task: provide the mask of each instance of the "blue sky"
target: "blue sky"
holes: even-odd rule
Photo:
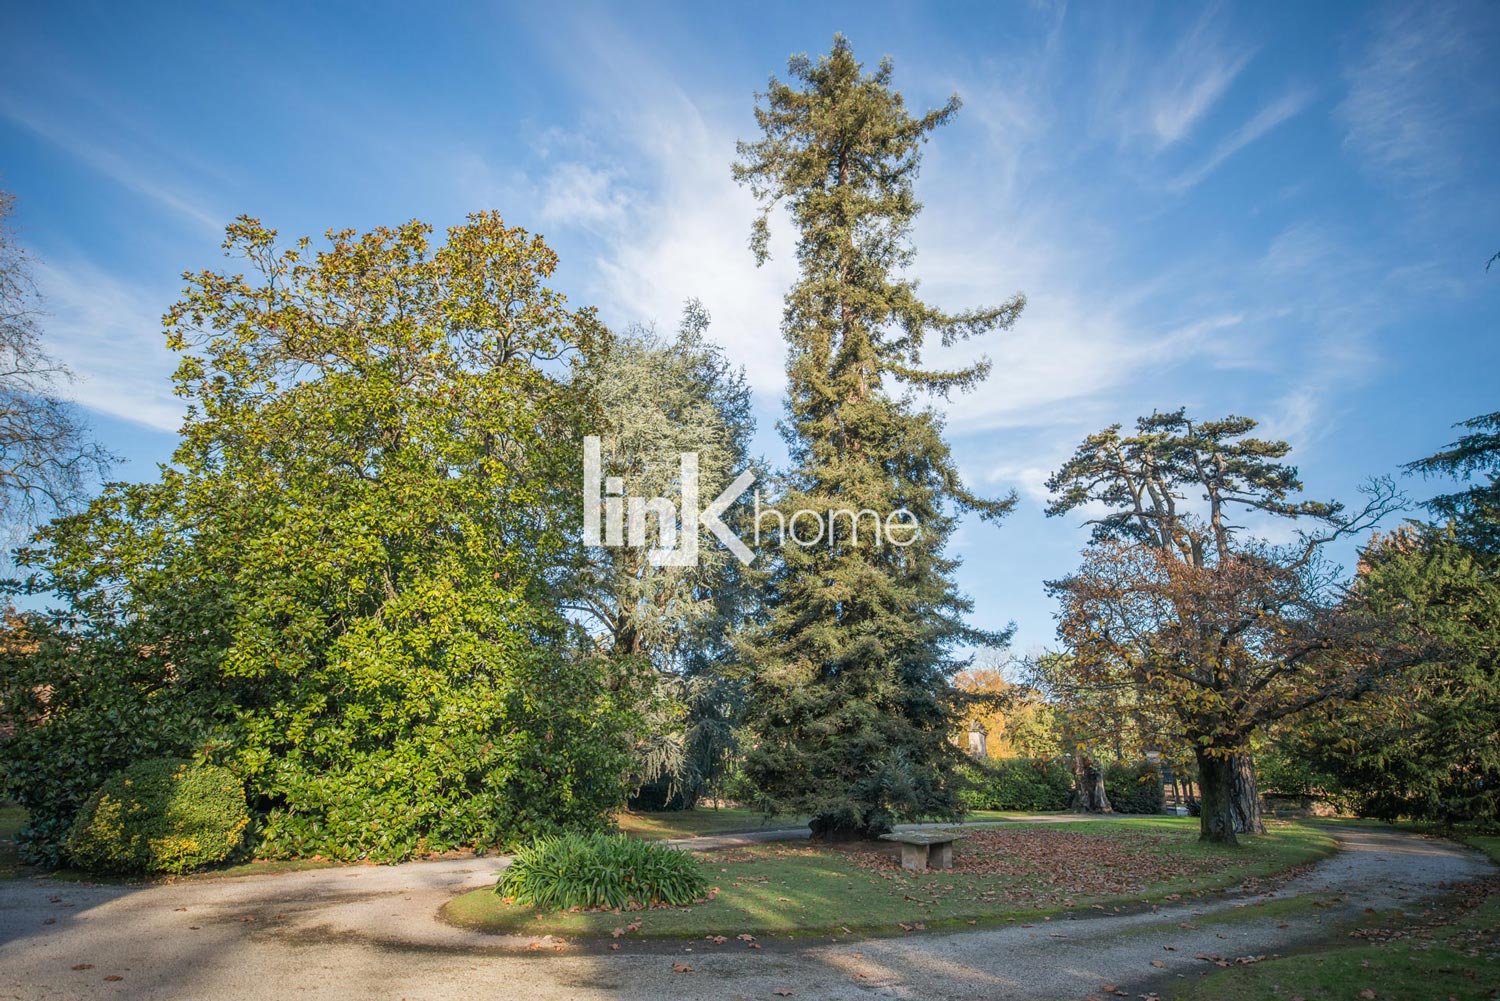
[[[946,406],[955,453],[976,488],[1021,493],[1019,510],[999,528],[965,523],[956,541],[980,626],[1017,622],[1023,651],[1052,640],[1051,609],[1040,582],[1069,570],[1085,537],[1077,519],[1044,519],[1042,481],[1088,431],[1159,408],[1250,415],[1293,444],[1310,494],[1354,500],[1357,485],[1449,440],[1451,422],[1500,407],[1500,268],[1483,267],[1500,246],[1500,4],[1175,4],[651,5],[630,10],[570,5],[258,4],[146,5],[8,3],[0,13],[0,186],[19,196],[16,226],[37,260],[50,346],[82,376],[72,390],[109,446],[128,458],[122,478],[151,478],[171,449],[180,412],[158,323],[185,270],[219,266],[222,224],[243,211],[293,236],[421,218],[443,227],[487,207],[545,236],[563,257],[557,283],[578,303],[596,303],[611,324],[673,323],[685,297],[698,296],[714,315],[714,333],[756,388],[764,454],[780,457],[780,299],[793,276],[788,228],[777,226],[771,263],[757,271],[745,245],[753,205],[728,177],[735,139],[753,134],[752,93],[795,52],[822,52],[841,30],[868,63],[890,54],[909,103],[926,108],[959,92],[965,109],[926,149],[916,270],[930,299],[950,307],[995,302],[1024,289],[1031,303],[1015,330],[980,345],[996,364],[988,385]]]

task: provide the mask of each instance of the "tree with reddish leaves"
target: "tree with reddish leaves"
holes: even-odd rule
[[[1334,540],[1367,530],[1400,503],[1389,481],[1372,482],[1364,508],[1351,514],[1341,504],[1297,499],[1302,486],[1295,467],[1283,462],[1291,446],[1250,436],[1257,422],[1240,416],[1198,423],[1181,410],[1140,418],[1132,435],[1115,425],[1088,437],[1047,484],[1053,495],[1048,515],[1086,510],[1093,535],[1078,571],[1047,586],[1061,604],[1058,634],[1071,656],[1064,660],[1077,686],[1127,688],[1144,711],[1171,718],[1196,758],[1202,801],[1202,839],[1234,844],[1238,833],[1262,833],[1250,742],[1264,727],[1318,704],[1360,694],[1397,661],[1362,648],[1363,622],[1341,599],[1342,581],[1321,553]],[[1317,527],[1278,547],[1255,537],[1238,518],[1303,520]]]

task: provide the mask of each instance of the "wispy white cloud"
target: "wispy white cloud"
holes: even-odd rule
[[[66,396],[91,409],[160,430],[175,431],[180,427],[184,411],[183,402],[171,392],[170,376],[178,362],[166,346],[161,324],[162,305],[170,299],[153,296],[83,261],[73,259],[66,262],[32,261],[46,314],[42,320],[48,350],[66,364],[78,378],[60,387]]]
[[[613,172],[576,162],[568,162],[558,166],[547,178],[541,210],[542,218],[548,222],[589,227],[619,226],[625,219],[632,200],[631,195],[619,185]]]
[[[1011,80],[1048,80],[1059,67],[1049,46],[960,74],[950,84],[968,99],[962,127],[928,150],[921,191],[928,205],[915,233],[925,296],[951,309],[1002,300],[1022,288],[1030,303],[1018,327],[975,345],[930,352],[936,365],[989,354],[994,374],[979,391],[939,402],[956,434],[971,438],[1000,433],[1015,444],[1002,465],[1033,496],[1055,451],[1035,434],[1075,439],[1100,425],[1197,399],[1207,370],[1256,366],[1267,373],[1303,363],[1306,353],[1279,350],[1275,309],[1304,331],[1315,302],[1316,273],[1343,249],[1319,231],[1286,232],[1257,267],[1252,256],[1168,255],[1163,263],[1128,258],[1131,207],[1122,198],[1083,202],[1059,169],[1078,139],[1058,124],[1049,87],[1010,86]],[[588,48],[590,73],[574,81],[586,97],[589,157],[581,158],[570,135],[551,129],[541,152],[559,151],[554,167],[533,183],[555,224],[587,232],[603,249],[591,266],[589,295],[614,319],[673,322],[685,297],[699,295],[714,315],[713,334],[746,369],[764,410],[773,410],[784,385],[784,348],[779,332],[783,295],[796,275],[789,227],[774,224],[773,262],[753,269],[745,244],[754,203],[728,176],[733,144],[747,116],[727,117],[715,97],[679,84],[639,42],[596,22],[571,39]],[[1153,74],[1146,119],[1152,140],[1179,141],[1200,124],[1242,70],[1251,53],[1224,44],[1218,14],[1210,11],[1172,45],[1182,63]],[[1310,92],[1294,89],[1264,105],[1220,141],[1196,172],[1203,176],[1308,107]],[[1285,425],[1302,424],[1322,387],[1287,380]],[[1305,287],[1296,304],[1267,306],[1264,282]],[[1224,279],[1248,262],[1257,278]],[[1356,355],[1358,337],[1330,333]],[[974,470],[985,478],[999,466],[980,463]],[[925,90],[947,90],[948,83],[927,79]]]
[[[1204,162],[1170,182],[1169,190],[1180,192],[1197,185],[1233,155],[1264,136],[1305,109],[1311,96],[1304,91],[1293,91],[1263,107],[1237,129],[1221,140]]]
[[[1348,91],[1337,112],[1346,128],[1345,144],[1369,170],[1411,193],[1422,194],[1451,181],[1462,168],[1462,137],[1470,121],[1483,127],[1481,116],[1498,102],[1491,68],[1483,57],[1498,40],[1492,6],[1462,0],[1448,3],[1387,4],[1344,72]]]
[[[1217,3],[1206,7],[1196,21],[1163,52],[1158,45],[1149,46],[1136,70],[1138,102],[1134,113],[1123,120],[1140,134],[1144,134],[1158,150],[1187,139],[1224,96],[1254,54],[1247,47],[1228,44],[1224,38],[1224,14]]]
[[[35,109],[25,107],[8,96],[0,95],[0,116],[44,139],[125,188],[161,205],[183,218],[216,233],[222,231],[227,215],[209,208],[201,199],[188,193],[182,187],[163,182],[160,167],[141,163]]]
[[[583,91],[589,127],[586,140],[552,127],[537,152],[571,154],[533,182],[542,194],[544,219],[588,233],[599,246],[586,278],[588,297],[616,321],[674,324],[686,299],[698,297],[713,316],[712,333],[733,363],[743,366],[754,389],[773,400],[784,386],[784,350],[779,332],[783,297],[795,274],[794,248],[787,227],[778,227],[767,266],[756,268],[747,243],[756,208],[752,197],[729,176],[736,135],[732,125],[713,117],[635,40],[596,17],[569,35],[569,65],[578,65],[577,53],[586,51],[588,70],[573,81]],[[573,155],[582,145],[591,149],[590,162],[614,162],[611,170],[583,166]]]
[[[1247,62],[1249,57],[1242,56],[1223,60],[1216,59],[1205,64],[1195,73],[1184,72],[1162,86],[1151,102],[1148,114],[1149,125],[1159,146],[1165,147],[1186,138],[1195,126],[1216,103]]]

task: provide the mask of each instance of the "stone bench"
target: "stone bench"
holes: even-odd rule
[[[933,869],[952,869],[952,842],[963,836],[949,831],[912,831],[881,834],[880,839],[901,844],[901,864],[903,869],[919,872]]]

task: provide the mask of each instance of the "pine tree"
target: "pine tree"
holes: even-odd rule
[[[952,814],[957,800],[947,777],[961,754],[949,740],[958,694],[952,686],[956,645],[1003,642],[964,623],[972,604],[953,585],[954,559],[945,549],[960,513],[998,520],[1015,499],[983,500],[964,489],[944,439],[942,417],[913,399],[915,392],[942,395],[975,388],[989,372],[987,360],[944,372],[922,367],[921,350],[934,334],[944,346],[1013,324],[1025,303],[1019,294],[1000,306],[949,313],[925,303],[904,270],[914,257],[908,234],[920,206],[912,193],[923,141],[958,111],[958,98],[915,118],[891,85],[891,62],[866,75],[843,37],[836,36],[829,56],[791,58],[789,84],[772,79],[755,110],[763,137],[739,144],[734,175],[762,204],[750,243],[759,263],[768,257],[769,214],[783,203],[798,232],[799,280],[787,295],[782,328],[788,344],[789,401],[782,427],[792,462],[776,510],[782,518],[806,510],[820,515],[816,546],[783,539],[774,569],[763,628],[746,643],[751,674],[748,719],[754,742],[744,767],[766,810],[810,813],[815,836],[836,839],[876,834],[900,818]],[[907,512],[921,527],[914,537],[904,514],[890,536],[878,536],[868,515],[856,523],[843,511]],[[812,519],[803,515],[793,527],[803,543],[815,536]],[[764,514],[762,527],[779,531],[779,522]]]

